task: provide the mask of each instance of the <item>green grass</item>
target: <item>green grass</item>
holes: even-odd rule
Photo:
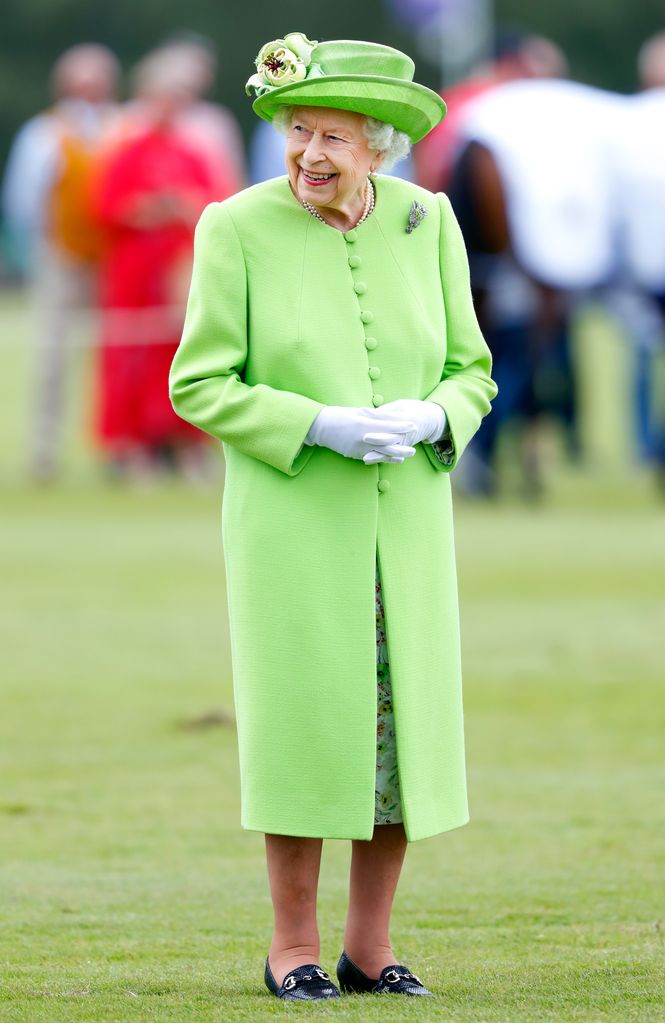
[[[663,513],[648,478],[599,457],[587,473],[567,471],[552,457],[553,496],[540,507],[525,508],[509,498],[490,506],[457,499],[457,543],[461,588],[471,825],[410,847],[394,913],[393,938],[398,955],[438,993],[435,1001],[346,997],[334,1004],[292,1009],[269,996],[262,983],[262,963],[270,940],[271,916],[261,835],[240,830],[235,735],[232,727],[192,728],[186,724],[211,711],[232,710],[218,492],[171,484],[142,491],[110,488],[98,479],[85,443],[74,448],[63,483],[49,490],[32,487],[22,479],[19,416],[23,360],[10,348],[1,351],[0,396],[6,462],[0,552],[5,593],[2,617],[2,711],[0,719],[0,1015],[1,1023],[125,1023],[260,1020],[297,1012],[347,1020],[444,1020],[459,1023],[533,1023],[540,1020],[645,1022],[664,1018],[665,898],[663,627],[665,623]],[[349,843],[325,844],[320,903],[323,964],[333,970],[343,935]]]

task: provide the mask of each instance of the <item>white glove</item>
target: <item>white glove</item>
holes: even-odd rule
[[[304,440],[304,444],[324,446],[349,458],[362,459],[372,451],[380,457],[375,460],[401,462],[406,458],[415,455],[415,448],[404,443],[403,436],[406,430],[416,430],[416,423],[406,419],[403,414],[383,415],[381,409],[338,406],[325,406],[318,414]],[[372,441],[368,442],[363,438],[371,431]]]
[[[445,412],[441,406],[432,401],[412,399],[399,399],[385,404],[375,411],[380,414],[394,418],[402,419],[402,426],[393,427],[397,433],[401,434],[401,442],[408,447],[421,442],[433,443],[441,438],[445,431],[447,421]],[[365,441],[371,441],[371,434],[364,437]]]

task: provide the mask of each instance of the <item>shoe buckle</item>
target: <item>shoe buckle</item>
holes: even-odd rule
[[[290,975],[284,980],[283,987],[285,990],[289,990],[293,989],[296,985],[296,980],[294,976]]]
[[[323,979],[329,981],[330,979],[329,975],[324,971],[317,967],[316,966],[315,970],[318,976]]]
[[[394,969],[387,972],[384,979],[387,983],[392,984],[397,983],[400,979],[400,974]]]

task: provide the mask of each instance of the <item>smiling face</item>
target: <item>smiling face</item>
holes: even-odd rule
[[[364,130],[364,115],[348,111],[315,107],[301,107],[294,110],[287,136],[286,155],[286,166],[291,186],[299,200],[308,202],[317,207],[342,212],[351,216],[364,205],[366,180],[369,173],[379,170],[383,157],[375,150],[370,149]]]

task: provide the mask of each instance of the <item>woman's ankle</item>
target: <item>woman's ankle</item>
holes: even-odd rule
[[[377,980],[385,967],[397,963],[390,943],[369,944],[366,940],[358,941],[351,938],[345,938],[344,949],[347,955],[356,966],[371,979]]]
[[[312,963],[318,963],[320,956],[320,946],[318,942],[309,944],[293,945],[286,947],[281,946],[273,941],[271,945],[268,959],[270,968],[276,982],[281,986],[286,975],[292,970],[300,966]]]

